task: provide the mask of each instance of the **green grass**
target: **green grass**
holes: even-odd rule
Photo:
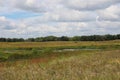
[[[22,59],[29,59],[39,57],[43,57],[51,54],[52,53],[53,55],[55,50],[72,49],[82,49],[80,50],[84,49],[82,50],[87,49],[85,50],[89,49],[98,50],[96,49],[101,50],[108,50],[112,49],[113,50],[120,49],[120,45],[103,45],[97,46],[91,45],[93,46],[69,46],[55,47],[40,48],[17,48],[13,49],[15,48],[10,49],[12,48],[1,49],[0,54],[0,61],[12,61]]]

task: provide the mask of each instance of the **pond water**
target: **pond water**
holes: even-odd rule
[[[70,51],[74,51],[87,50],[91,50],[89,51],[94,50],[102,50],[100,49],[73,49],[75,48],[71,49],[73,48],[69,49],[65,48],[67,49],[61,49],[53,50],[53,52],[61,52]],[[26,50],[5,50],[4,53],[23,53],[24,52],[25,54]],[[44,51],[42,50],[36,50],[39,51]],[[31,51],[30,49],[29,51]]]
[[[100,49],[64,49],[60,50],[54,50],[54,52],[59,52],[70,51],[74,51],[87,50],[91,50],[89,51],[94,50],[102,50]]]

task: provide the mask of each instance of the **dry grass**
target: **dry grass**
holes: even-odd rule
[[[89,46],[93,45],[91,46],[95,45],[93,46],[107,45],[120,45],[120,40],[115,40],[117,41],[105,41],[91,42],[87,41],[89,42],[73,42],[71,41],[67,42],[69,41],[65,42],[60,42],[62,41],[58,42],[0,42],[0,48],[31,48],[36,47],[40,48],[47,47],[54,47],[69,46]]]
[[[69,52],[64,52],[67,54],[76,54],[78,55],[74,55],[67,57],[68,56],[64,56],[58,57],[49,61],[49,63],[36,63],[32,64],[27,61],[24,61],[19,64],[12,66],[1,67],[0,70],[0,80],[120,80],[120,50],[112,50],[110,51],[102,51],[84,52],[79,51]],[[11,63],[12,65],[12,62]]]
[[[4,43],[0,43],[0,49],[1,55],[5,54],[6,53],[1,53],[7,50],[8,51],[16,50],[16,48],[21,48],[23,49],[19,49],[14,53],[19,53],[20,51],[20,54],[28,53],[28,54],[32,51],[28,49],[28,50],[25,48],[30,48],[35,49],[33,48],[38,48],[38,50],[41,48],[46,48],[45,50],[46,51],[45,54],[48,53],[50,54],[48,56],[48,54],[44,56],[35,58],[33,59],[25,59],[16,61],[16,59],[12,61],[2,62],[0,62],[0,80],[120,80],[120,42],[119,40],[117,41],[106,41],[100,42],[102,41],[96,42],[23,42],[17,43],[19,42],[13,43],[7,43],[9,42]],[[75,48],[78,47],[78,49],[80,45],[82,47],[87,46],[88,48],[96,47],[100,48],[106,46],[107,46],[107,48],[98,50],[87,50],[74,51],[54,52],[49,52],[48,48],[47,50],[47,47],[53,47],[57,48],[55,49],[64,47],[67,48],[71,47]]]

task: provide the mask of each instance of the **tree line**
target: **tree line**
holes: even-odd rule
[[[120,34],[112,35],[108,34],[106,35],[97,35],[83,36],[76,36],[72,37],[64,36],[59,37],[53,36],[40,37],[34,38],[26,38],[28,39],[20,38],[0,38],[0,42],[40,42],[53,41],[103,41],[112,40],[116,40],[120,39]]]

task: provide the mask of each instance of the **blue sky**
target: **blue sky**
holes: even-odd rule
[[[18,11],[20,12],[15,12],[3,14],[0,14],[0,16],[4,16],[9,19],[15,19],[13,20],[19,19],[23,19],[31,17],[40,16],[42,16],[42,13],[37,13],[27,12],[23,11],[25,12],[22,11]]]
[[[51,0],[53,1],[47,0],[0,0],[0,37],[21,37],[26,38],[31,37],[46,36],[50,35],[61,36],[65,35],[66,36],[87,35],[91,35],[96,34],[102,35],[103,34],[119,34],[120,32],[120,0]]]

